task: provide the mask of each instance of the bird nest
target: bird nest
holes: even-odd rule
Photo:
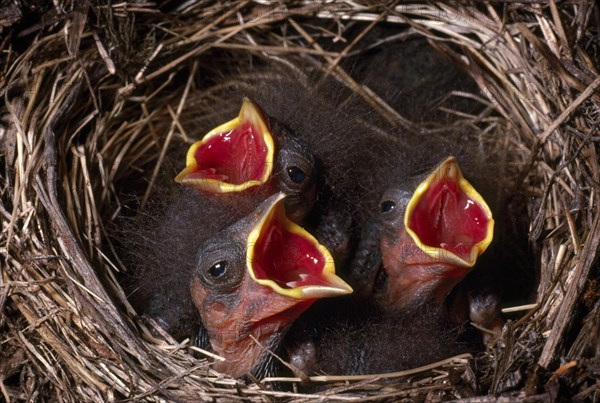
[[[249,401],[333,399],[342,400],[412,399],[432,401],[461,398],[490,401],[501,395],[507,399],[550,400],[560,395],[575,401],[598,398],[600,291],[596,261],[600,242],[600,172],[596,145],[600,138],[599,13],[594,1],[450,2],[361,5],[353,2],[269,1],[220,2],[191,0],[181,4],[140,2],[6,2],[0,11],[1,51],[0,96],[1,179],[0,392],[6,401],[53,400],[75,401],[228,399]],[[322,387],[309,394],[299,392],[300,383],[293,379],[283,380],[290,388],[271,388],[269,379],[243,383],[212,371],[210,354],[176,341],[151,323],[139,320],[117,279],[125,269],[107,238],[112,220],[121,213],[127,186],[151,189],[172,138],[187,136],[179,120],[191,92],[219,83],[224,72],[252,58],[284,61],[293,58],[322,70],[369,102],[392,124],[412,125],[342,68],[344,59],[357,53],[364,35],[381,23],[398,29],[373,46],[419,35],[465,70],[477,84],[480,93],[452,95],[473,98],[485,106],[478,116],[460,115],[491,140],[511,146],[519,164],[512,186],[527,197],[530,216],[529,237],[539,279],[535,300],[507,322],[498,341],[479,357],[459,356],[424,367],[392,374],[314,378]],[[348,27],[359,27],[359,34],[345,39]],[[324,51],[322,38],[338,45]]]

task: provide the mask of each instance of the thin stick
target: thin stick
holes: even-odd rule
[[[374,380],[385,378],[395,378],[409,376],[428,371],[446,365],[455,363],[461,360],[467,360],[472,358],[472,354],[466,353],[427,365],[413,369],[389,373],[374,374],[368,375],[329,376],[314,376],[308,377],[308,380],[315,382],[351,381]],[[299,382],[303,379],[294,377],[268,377],[261,380],[262,383],[269,382]]]

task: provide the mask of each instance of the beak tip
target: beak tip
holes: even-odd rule
[[[343,286],[339,285],[325,286],[305,287],[302,291],[302,299],[316,299],[336,297],[352,294],[354,290],[347,284],[340,279],[340,281],[344,284]]]
[[[321,297],[332,297],[337,296],[348,295],[353,293],[352,287],[348,284],[341,278],[333,272],[324,272],[323,275],[325,281],[327,285],[323,287],[323,291],[324,295]]]
[[[181,171],[177,176],[175,176],[174,180],[176,183],[183,184],[185,181],[186,174],[185,171]]]

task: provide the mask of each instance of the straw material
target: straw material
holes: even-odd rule
[[[228,399],[234,401],[387,400],[432,400],[464,398],[481,403],[497,399],[550,400],[560,395],[575,401],[598,399],[598,341],[600,310],[597,258],[600,235],[600,176],[596,143],[600,140],[599,10],[592,1],[537,1],[397,3],[367,6],[355,2],[265,1],[226,3],[194,0],[157,5],[149,2],[5,2],[0,11],[0,137],[2,144],[0,175],[0,260],[0,393],[6,401],[42,400],[46,401],[179,400]],[[129,201],[123,199],[127,186],[151,188],[170,143],[175,138],[190,142],[179,121],[190,93],[218,83],[225,71],[247,62],[248,55],[282,61],[292,57],[321,68],[375,106],[386,120],[398,125],[413,126],[339,66],[361,40],[343,40],[344,29],[360,20],[367,31],[385,21],[410,35],[420,35],[465,69],[480,87],[480,94],[470,94],[487,106],[480,116],[469,116],[485,139],[514,147],[518,173],[513,188],[527,195],[532,219],[529,234],[540,276],[536,300],[517,321],[509,322],[494,347],[477,359],[461,356],[420,369],[382,376],[314,378],[325,386],[312,394],[269,390],[272,378],[246,385],[212,371],[210,354],[174,341],[157,326],[137,318],[117,280],[124,269],[108,241],[107,228]],[[325,34],[343,44],[339,52],[325,52],[311,36],[315,18],[338,28]],[[149,182],[131,183],[144,173]]]

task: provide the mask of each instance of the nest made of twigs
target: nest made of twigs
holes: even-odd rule
[[[0,78],[2,159],[0,312],[0,389],[6,401],[63,399],[69,401],[193,399],[270,400],[273,396],[293,400],[328,399],[348,400],[468,398],[482,393],[534,400],[551,399],[561,393],[574,400],[597,398],[597,339],[600,311],[596,264],[600,234],[598,140],[600,119],[598,9],[592,1],[556,2],[391,3],[383,5],[361,5],[351,2],[244,2],[225,4],[209,1],[189,1],[180,5],[126,2],[117,3],[56,1],[43,4],[8,1],[0,12],[2,71]],[[107,242],[107,225],[119,212],[124,183],[145,170],[151,187],[171,137],[185,135],[178,122],[190,91],[219,82],[221,67],[251,57],[285,60],[290,55],[325,71],[374,105],[388,122],[399,125],[412,125],[341,68],[339,63],[353,53],[363,34],[344,42],[344,30],[360,21],[365,34],[377,24],[396,24],[405,36],[420,35],[466,70],[482,91],[473,95],[487,105],[481,116],[472,117],[483,136],[502,133],[523,162],[513,186],[529,198],[531,247],[538,252],[539,283],[536,300],[525,315],[507,324],[499,341],[478,364],[462,356],[433,366],[384,376],[314,378],[326,385],[322,392],[311,394],[272,391],[265,383],[243,384],[210,370],[210,359],[185,343],[178,344],[164,333],[159,337],[136,318],[116,277],[123,268]],[[327,21],[332,30],[321,30],[325,38],[342,42],[339,51],[324,51],[313,36],[313,21]],[[223,63],[217,67],[212,58],[217,54]]]

